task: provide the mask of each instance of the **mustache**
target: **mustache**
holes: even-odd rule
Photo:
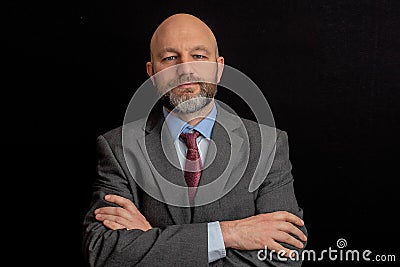
[[[203,81],[205,80],[200,77],[193,75],[183,75],[185,76],[180,76],[175,79],[171,80],[166,86],[167,88],[165,89],[171,89],[183,84],[188,83],[192,83],[205,82]]]

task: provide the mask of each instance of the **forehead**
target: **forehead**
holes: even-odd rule
[[[178,25],[169,25],[157,30],[154,35],[151,42],[151,48],[154,53],[159,53],[168,50],[174,49],[178,51],[187,51],[200,48],[204,50],[214,51],[216,46],[215,38],[210,30],[204,27],[197,25]]]

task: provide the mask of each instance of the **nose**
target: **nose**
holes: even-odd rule
[[[190,75],[194,73],[193,68],[191,61],[184,58],[183,57],[177,66],[177,73],[179,76],[186,75]]]

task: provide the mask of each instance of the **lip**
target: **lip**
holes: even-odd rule
[[[185,83],[178,86],[180,88],[191,88],[197,84],[198,83]]]

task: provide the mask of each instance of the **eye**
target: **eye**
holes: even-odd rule
[[[199,55],[194,55],[192,56],[196,59],[205,59],[206,57],[207,56]]]
[[[176,59],[178,57],[176,56],[169,56],[164,58],[163,57],[163,61],[171,61]]]

